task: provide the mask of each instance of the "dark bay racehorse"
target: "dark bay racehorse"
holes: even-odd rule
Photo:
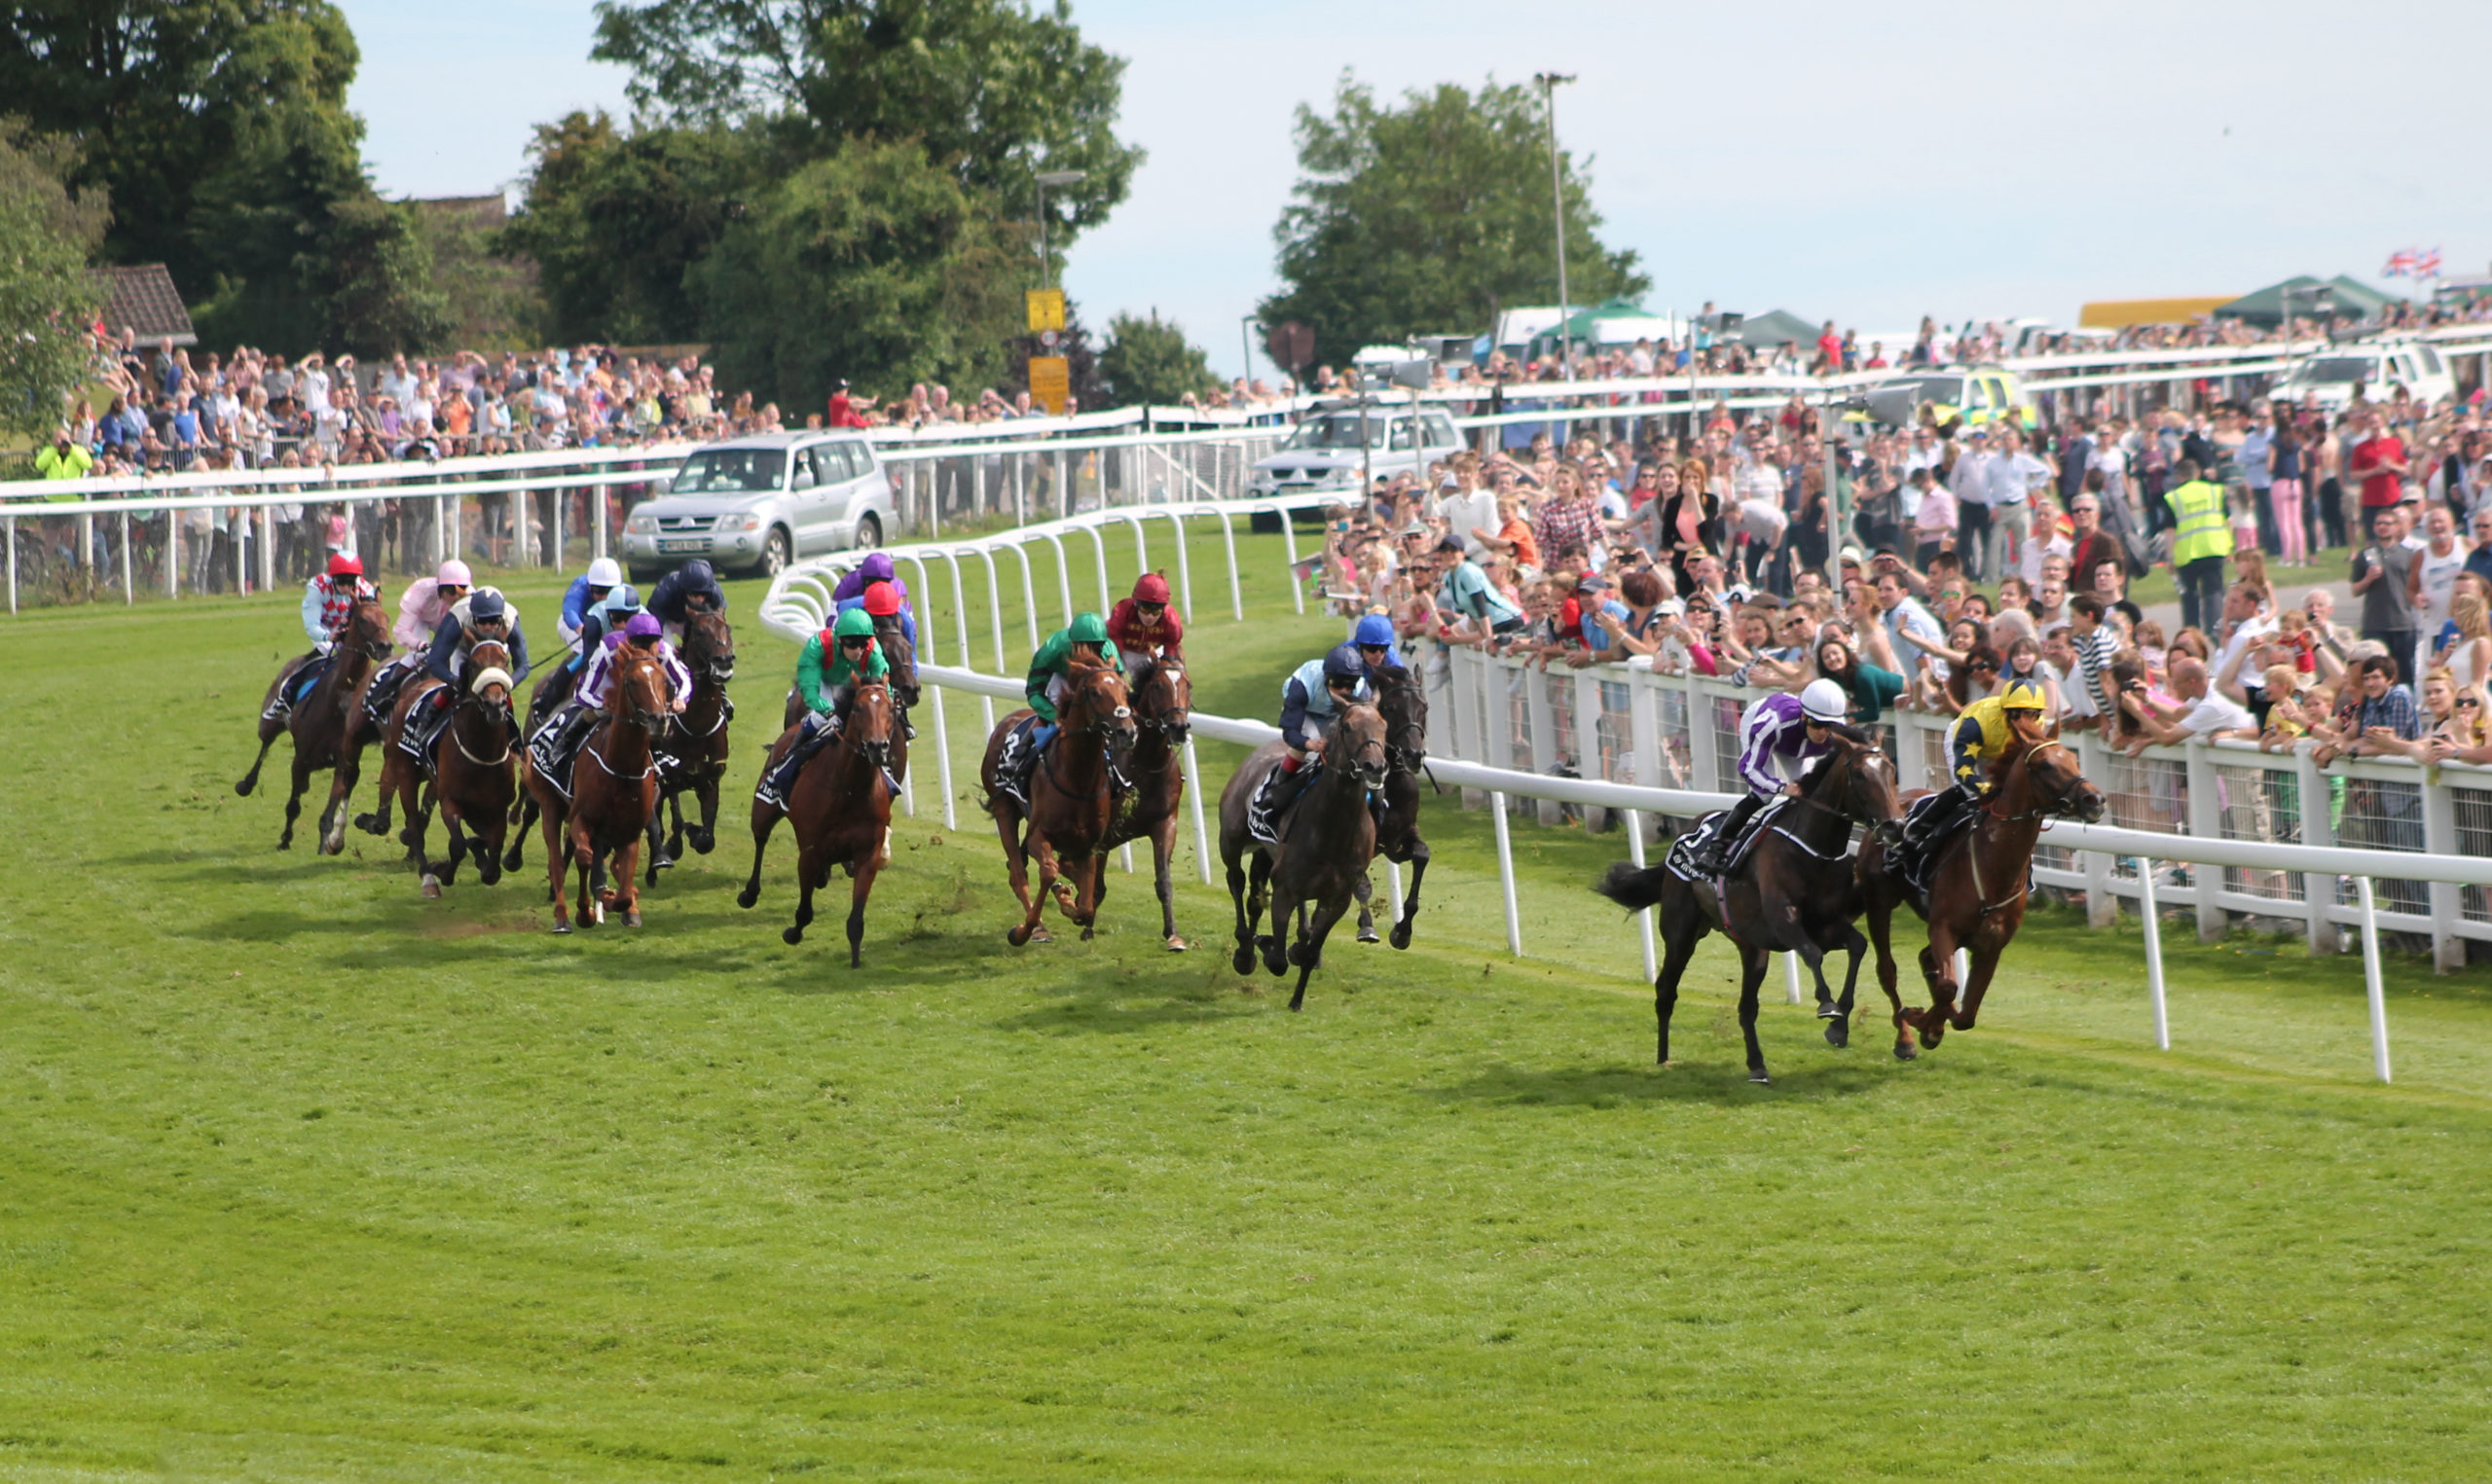
[[[396,751],[397,729],[404,724],[404,706],[385,739],[395,771],[385,770],[383,786],[387,788],[393,776],[406,821],[398,838],[408,847],[426,897],[432,898],[454,881],[460,857],[473,851],[483,885],[496,885],[501,873],[500,854],[516,796],[512,714],[514,681],[507,647],[497,640],[478,641],[466,658],[451,718],[434,743],[432,779],[428,787],[420,771]],[[424,851],[429,813],[437,802],[450,838],[450,854],[436,874]],[[469,840],[461,826],[473,826],[474,838]]]
[[[733,632],[723,615],[706,610],[689,613],[684,627],[682,660],[693,679],[685,709],[675,715],[656,741],[661,809],[672,815],[672,830],[661,844],[659,816],[651,815],[646,884],[655,886],[657,870],[678,858],[687,839],[695,851],[707,855],[714,848],[721,782],[729,755],[729,725],[733,712],[725,690],[735,671]],[[679,798],[687,790],[695,794],[700,822],[686,832]]]
[[[1756,1029],[1760,989],[1774,950],[1799,953],[1813,974],[1828,1043],[1845,1046],[1859,964],[1868,944],[1851,923],[1861,910],[1853,885],[1854,861],[1848,850],[1853,824],[1867,825],[1874,837],[1892,830],[1899,814],[1891,764],[1865,736],[1849,727],[1835,727],[1833,749],[1811,770],[1798,796],[1758,827],[1762,833],[1733,875],[1720,884],[1679,876],[1667,862],[1643,869],[1625,861],[1613,865],[1594,890],[1631,911],[1656,906],[1666,956],[1655,981],[1658,1064],[1669,1064],[1669,1028],[1681,979],[1697,944],[1710,931],[1722,930],[1742,957],[1740,1015],[1751,1082],[1770,1081]],[[1823,955],[1836,947],[1848,951],[1850,963],[1840,1003],[1832,1001],[1823,970]]]
[[[843,866],[853,879],[852,905],[846,925],[852,967],[860,966],[866,902],[884,857],[894,789],[889,770],[895,714],[889,688],[879,680],[856,686],[839,736],[804,765],[788,791],[788,819],[799,850],[797,874],[800,895],[793,923],[782,935],[788,945],[799,944],[813,917],[813,893],[828,886],[832,867]],[[769,834],[779,812],[756,801],[753,807],[754,863],[745,895],[757,895],[759,875]]]
[[[1892,1007],[1897,1059],[1914,1059],[1913,1032],[1924,1048],[1936,1048],[1948,1028],[1971,1030],[2001,955],[2019,927],[2027,905],[2032,858],[2044,817],[2071,817],[2090,823],[2101,819],[2107,805],[2103,790],[2082,777],[2075,754],[2056,742],[2013,745],[1994,766],[1997,787],[1974,814],[1973,825],[1939,845],[1925,875],[1930,890],[1924,903],[1888,864],[1882,841],[1865,846],[1858,864],[1859,891],[1876,948],[1880,983]],[[1908,905],[1928,922],[1928,939],[1918,959],[1933,1002],[1924,1010],[1907,1010],[1900,1001],[1891,940],[1891,917],[1897,905]],[[1960,1005],[1954,953],[1967,949],[1970,968]]]
[[[583,926],[603,923],[608,904],[622,909],[627,926],[639,926],[637,858],[656,804],[657,784],[651,741],[669,720],[671,704],[667,674],[655,655],[629,645],[616,653],[605,717],[582,745],[574,763],[568,800],[524,757],[523,770],[530,794],[543,820],[556,933],[569,933],[572,922],[565,899],[566,870],[577,868],[578,914]],[[606,859],[614,861],[611,888],[606,886]]]
[[[389,658],[392,644],[387,611],[376,600],[356,602],[329,668],[282,722],[264,718],[259,723],[259,753],[247,774],[234,786],[238,795],[247,797],[256,788],[266,756],[280,732],[290,736],[293,748],[291,786],[278,850],[288,849],[312,773],[324,769],[338,769],[329,803],[319,819],[321,851],[335,854],[343,849],[343,812],[353,782],[346,746],[357,699],[375,665]],[[299,670],[299,661],[284,668],[264,700],[263,711]]]
[[[1171,866],[1185,786],[1183,756],[1191,727],[1191,680],[1181,660],[1157,658],[1148,666],[1131,697],[1139,735],[1129,767],[1134,789],[1118,813],[1102,851],[1147,836],[1153,846],[1155,892],[1162,908],[1164,947],[1183,952],[1190,945],[1175,931]]]
[[[1105,851],[1115,809],[1111,769],[1121,764],[1137,743],[1138,730],[1122,678],[1109,666],[1077,664],[1067,674],[1057,736],[1031,767],[1028,817],[998,783],[998,763],[1006,739],[1031,712],[1025,708],[999,719],[980,766],[987,812],[994,817],[1007,858],[1008,876],[1025,915],[1007,934],[1013,947],[1048,939],[1041,918],[1050,894],[1066,917],[1081,926],[1083,940],[1091,939],[1105,882]],[[1037,858],[1041,882],[1035,895],[1029,887],[1028,861]]]
[[[1382,792],[1386,811],[1378,833],[1377,853],[1393,863],[1411,865],[1412,872],[1400,916],[1389,934],[1393,948],[1409,948],[1421,887],[1430,857],[1427,845],[1419,834],[1420,775],[1426,759],[1427,707],[1422,680],[1410,669],[1397,667],[1378,672],[1376,706],[1386,726],[1387,770]],[[1371,905],[1372,882],[1363,878],[1358,889],[1358,938],[1363,944],[1376,941]]]
[[[1359,701],[1342,706],[1327,732],[1322,770],[1281,819],[1279,846],[1264,846],[1247,831],[1247,811],[1264,779],[1287,752],[1279,740],[1257,748],[1227,783],[1221,801],[1221,851],[1235,910],[1233,967],[1240,974],[1251,974],[1259,946],[1267,971],[1278,977],[1294,962],[1301,970],[1289,1008],[1299,1010],[1329,931],[1351,905],[1373,860],[1378,835],[1369,796],[1385,784],[1386,727],[1374,706]],[[1257,938],[1267,887],[1273,934]]]

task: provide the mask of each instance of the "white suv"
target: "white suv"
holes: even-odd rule
[[[2323,408],[2336,411],[2351,402],[2356,385],[2363,386],[2365,399],[2379,405],[2391,400],[2394,385],[2404,384],[2417,405],[2433,405],[2456,394],[2456,381],[2441,354],[2431,344],[2410,338],[2348,343],[2295,357],[2288,374],[2275,384],[2270,398],[2298,405],[2307,393]]]
[[[719,570],[739,569],[771,578],[796,559],[840,549],[878,547],[897,525],[890,481],[861,431],[758,434],[709,445],[687,455],[665,494],[635,507],[626,523],[622,552],[634,583],[642,584],[692,558],[704,558]]]

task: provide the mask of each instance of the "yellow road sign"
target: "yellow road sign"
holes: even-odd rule
[[[1064,292],[1058,288],[1026,291],[1028,328],[1032,333],[1066,329],[1066,306]]]
[[[1063,415],[1069,395],[1069,363],[1065,357],[1043,356],[1031,358],[1028,363],[1028,380],[1033,400],[1044,406],[1051,415]]]

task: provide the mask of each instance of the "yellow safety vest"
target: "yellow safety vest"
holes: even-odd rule
[[[2176,566],[2206,557],[2230,556],[2232,540],[2225,517],[2223,489],[2217,485],[2199,479],[2168,491],[2164,497],[2175,518],[2177,528],[2172,559]]]

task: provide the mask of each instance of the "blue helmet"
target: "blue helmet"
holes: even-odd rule
[[[1336,646],[1328,652],[1323,661],[1323,675],[1328,686],[1336,681],[1346,681],[1353,684],[1362,683],[1366,674],[1366,664],[1353,643],[1345,642]]]
[[[625,617],[641,609],[642,601],[636,588],[628,583],[614,588],[605,600],[603,606],[605,611],[611,615]]]
[[[1359,646],[1392,646],[1396,637],[1390,617],[1380,613],[1370,613],[1361,618],[1357,624],[1352,642]]]

